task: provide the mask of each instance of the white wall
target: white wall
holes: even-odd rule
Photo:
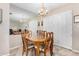
[[[4,55],[9,54],[9,4],[7,3],[3,3],[1,4],[0,2],[0,7],[3,11],[3,21],[0,25],[0,55]]]
[[[79,53],[79,23],[74,23],[73,26],[73,37],[72,35],[73,39],[72,45],[74,45],[72,47],[74,51],[78,51]]]
[[[44,20],[44,26],[45,30],[50,32],[54,32],[54,37],[55,45],[57,45],[67,48],[71,49],[72,47],[72,12],[70,11],[66,11],[68,12],[64,12],[56,14],[52,16],[46,17]]]
[[[22,40],[21,35],[12,35],[8,36],[10,37],[9,41],[10,39],[9,43],[10,47],[9,45],[11,51],[12,49],[17,48],[22,46]]]

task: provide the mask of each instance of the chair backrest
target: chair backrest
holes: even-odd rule
[[[48,38],[53,41],[53,32],[48,32],[47,35]]]
[[[25,33],[21,33],[22,41],[24,49],[26,45],[26,38],[25,40],[26,34]]]
[[[50,46],[51,42],[50,36],[50,32],[46,32],[46,38],[44,39],[46,39],[44,43],[45,43],[45,49],[46,49]]]
[[[40,34],[42,38],[46,38],[46,33],[48,32],[44,31],[41,31],[41,34]]]
[[[32,32],[30,31],[29,30],[28,37],[32,37]]]
[[[46,39],[45,43],[46,47],[54,46],[53,45],[53,32],[47,32],[46,35]]]
[[[53,32],[49,32],[51,33],[51,38],[53,38]]]
[[[26,39],[26,36],[31,37],[32,33],[31,35],[31,31],[27,33],[25,32],[21,33],[23,46],[27,46],[29,43],[28,44],[29,40],[27,37]]]

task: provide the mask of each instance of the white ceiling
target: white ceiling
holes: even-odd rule
[[[21,8],[32,12],[36,14],[38,14],[39,8],[40,10],[40,5],[42,4],[38,3],[15,3],[12,5],[14,5]],[[44,4],[45,6],[48,10],[49,11],[52,9],[54,9],[62,5],[64,5],[64,3],[46,3]]]
[[[10,4],[10,13],[11,11],[12,15],[10,15],[11,19],[15,20],[24,19],[28,19],[34,16],[38,15],[38,14],[40,7],[40,3],[12,3],[14,4]],[[44,4],[46,8],[48,11],[49,13],[51,9],[52,10],[60,6],[64,5],[64,3],[46,3]]]

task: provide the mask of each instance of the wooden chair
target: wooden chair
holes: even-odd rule
[[[47,31],[41,31],[40,34],[41,38],[45,38],[46,34],[45,36],[46,32]]]
[[[53,48],[54,44],[53,46],[54,40],[54,36],[53,38],[54,35],[52,31],[50,34],[51,43],[50,48],[50,54],[52,57],[53,53]]]
[[[53,45],[54,41],[53,36],[53,32],[48,32],[50,37],[49,39],[51,40],[50,47],[49,46],[50,50],[50,54],[52,57],[53,53]]]
[[[22,54],[23,56],[25,51],[26,53],[26,46],[25,42],[26,44],[25,39],[25,34],[23,33],[21,33],[22,41],[23,45],[23,49]]]
[[[43,52],[45,57],[46,55],[46,54],[48,51],[49,49],[51,57],[53,54],[53,32],[48,32],[44,31],[43,33],[45,40],[46,38],[45,42],[40,44],[40,45],[44,47],[40,49],[40,52]]]
[[[32,49],[34,49],[34,47],[32,43],[30,43],[29,39],[26,38],[27,33],[26,35],[26,33],[22,33],[21,35],[22,37],[23,49],[22,54],[23,56],[25,51],[26,55],[28,55],[28,51]]]
[[[47,51],[50,47],[51,42],[50,38],[50,34],[46,32],[44,33],[45,37],[43,38],[47,39],[42,43],[40,43],[40,53],[43,52],[44,54],[45,57],[47,55],[45,54],[49,51]]]

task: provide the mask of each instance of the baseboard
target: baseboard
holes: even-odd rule
[[[79,53],[79,51],[78,50],[74,50],[72,49],[73,52]]]
[[[11,54],[8,53],[4,55],[1,56],[9,56]]]
[[[22,47],[22,45],[18,45],[20,46],[16,46],[9,49],[12,50]]]
[[[68,47],[68,46],[55,43],[54,45],[56,45],[67,49],[72,50],[72,47]]]
[[[54,44],[54,45],[62,47],[70,50],[76,53],[79,53],[79,51],[78,50],[74,50],[74,49],[61,46],[57,44]]]

